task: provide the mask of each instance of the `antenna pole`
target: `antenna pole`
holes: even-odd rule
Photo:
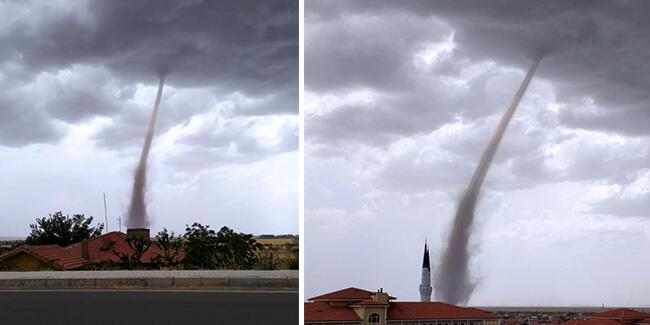
[[[103,195],[104,205],[105,215],[105,219],[106,233],[110,232],[109,231],[108,226],[107,212],[106,197],[105,192],[104,191]]]

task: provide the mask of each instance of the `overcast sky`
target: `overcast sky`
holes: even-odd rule
[[[432,268],[436,269],[461,190],[466,186],[482,152],[535,54],[546,54],[506,133],[485,182],[476,214],[476,224],[472,239],[471,275],[478,283],[469,305],[649,305],[650,279],[650,156],[650,38],[649,4],[639,1],[494,1],[306,1],[305,38],[305,103],[306,157],[305,210],[306,297],[351,286],[374,290],[381,287],[401,300],[418,300],[423,244],[426,237],[431,245]]]
[[[102,191],[107,194],[110,231],[117,229],[117,216],[124,216],[128,207],[132,180],[156,94],[159,72],[168,71],[157,128],[149,161],[147,202],[154,232],[166,227],[177,232],[196,221],[218,228],[225,225],[240,231],[255,233],[298,233],[298,140],[297,135],[298,1],[49,1],[43,1],[0,1],[0,207],[0,236],[25,236],[35,218],[57,211],[89,214],[104,222]]]

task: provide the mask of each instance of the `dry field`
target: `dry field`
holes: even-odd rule
[[[293,269],[297,269],[298,257],[298,236],[290,237],[281,236],[283,237],[271,238],[254,238],[259,244],[264,245],[262,249],[258,251],[258,256],[264,260],[268,261],[275,266],[268,265],[267,268]]]
[[[255,240],[259,243],[263,245],[283,245],[295,243],[293,242],[297,240],[297,238],[255,238]]]

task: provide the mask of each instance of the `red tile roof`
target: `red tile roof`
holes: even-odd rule
[[[315,297],[310,298],[307,300],[314,301],[337,300],[359,301],[362,300],[370,300],[375,293],[375,292],[365,290],[353,287],[350,287],[345,289],[339,290]],[[389,297],[389,299],[397,299],[394,297]]]
[[[106,262],[120,262],[119,257],[114,252],[122,254],[130,254],[133,250],[127,243],[125,234],[120,232],[111,232],[101,236],[88,240],[88,247],[89,259],[83,258],[81,254],[81,243],[77,243],[63,247],[56,245],[24,245],[2,256],[2,258],[8,257],[23,252],[35,257],[45,262],[51,262],[56,269],[69,270],[76,269],[86,264],[92,264]],[[150,248],[143,254],[142,261],[147,263],[160,253],[160,249],[153,243]],[[112,243],[109,249],[102,249],[102,244],[104,240],[108,240]],[[178,260],[182,260],[184,254],[181,250]]]
[[[309,322],[326,321],[361,321],[361,318],[356,314],[352,308],[346,307],[332,307],[326,302],[308,302],[304,304],[304,320]]]
[[[370,299],[374,292],[352,287],[332,292],[315,297],[309,298],[310,301],[329,300],[363,300]]]
[[[330,293],[308,299],[311,301],[304,304],[305,310],[305,321],[313,322],[336,321],[356,321],[360,320],[358,316],[354,311],[354,307],[375,306],[381,305],[388,307],[388,311],[387,320],[429,320],[433,319],[450,320],[454,319],[475,320],[499,319],[499,317],[487,311],[476,308],[466,308],[440,302],[391,302],[387,304],[375,301],[370,299],[374,292],[356,288],[348,288]],[[349,306],[334,306],[336,301],[347,301]]]
[[[639,319],[650,318],[650,313],[643,312],[631,309],[625,308],[615,309],[609,310],[604,312],[594,313],[588,316],[590,318],[602,318],[623,319]]]
[[[574,320],[562,323],[561,325],[621,325],[621,323],[617,321],[613,320],[601,319],[589,319],[587,320]]]
[[[58,266],[62,269],[74,269],[82,266],[88,261],[81,257],[81,249],[77,250],[71,246],[63,247],[56,245],[36,245],[34,246],[29,246],[25,247],[25,250],[32,253],[36,256],[40,256],[49,261],[53,261]]]
[[[404,320],[427,319],[498,319],[499,317],[489,312],[475,308],[469,308],[461,307],[441,302],[391,302],[388,312],[387,320]]]
[[[23,245],[1,256],[0,255],[0,260],[16,255],[23,253],[27,254],[45,263],[52,263],[52,266],[56,269],[63,269],[63,266],[56,261],[48,257],[54,255],[60,251],[61,247],[57,245],[45,245],[35,246]]]

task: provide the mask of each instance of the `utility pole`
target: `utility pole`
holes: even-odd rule
[[[103,196],[104,203],[105,217],[105,221],[106,233],[110,232],[109,231],[108,224],[107,213],[106,196],[104,191]]]

